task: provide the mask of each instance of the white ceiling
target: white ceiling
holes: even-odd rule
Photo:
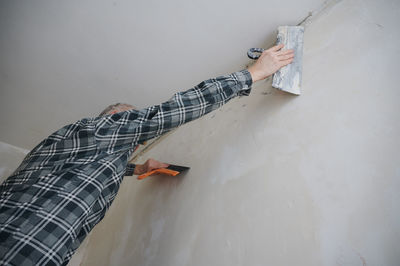
[[[324,0],[302,0],[236,1],[218,0],[186,1],[180,0],[160,1],[104,1],[95,0],[81,1],[60,1],[42,0],[10,1],[0,0],[0,121],[1,125],[0,140],[19,147],[30,149],[45,137],[64,125],[84,117],[96,116],[105,106],[117,102],[125,102],[140,107],[156,104],[168,99],[176,91],[188,89],[205,79],[243,69],[248,61],[246,54],[247,48],[271,45],[275,38],[277,25],[295,25],[307,16],[309,12],[318,9]]]

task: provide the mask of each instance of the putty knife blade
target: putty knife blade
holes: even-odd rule
[[[278,26],[277,44],[283,43],[285,50],[289,49],[293,49],[295,54],[294,61],[293,59],[292,63],[284,67],[279,70],[274,74],[273,79],[272,86],[278,89],[297,95],[301,95],[302,68],[303,39],[304,31],[304,26]]]

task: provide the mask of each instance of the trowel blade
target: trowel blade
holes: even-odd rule
[[[170,165],[166,168],[168,169],[180,172],[182,172],[186,171],[190,169],[190,167],[181,166],[177,165]]]
[[[277,44],[284,44],[284,50],[290,49],[294,49],[294,60],[287,66],[283,67],[274,74],[273,79],[272,86],[278,89],[297,95],[301,95],[302,68],[303,39],[304,31],[304,26],[278,26]]]

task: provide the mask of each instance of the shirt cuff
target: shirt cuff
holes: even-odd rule
[[[236,78],[238,82],[242,87],[238,92],[238,95],[241,96],[245,95],[245,96],[249,95],[251,91],[251,87],[253,83],[253,81],[250,73],[247,69],[243,69],[243,70],[236,72],[233,73],[233,74]]]
[[[135,164],[128,163],[126,167],[126,170],[124,175],[126,176],[130,176],[134,175]]]

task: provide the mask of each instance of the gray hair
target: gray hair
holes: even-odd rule
[[[110,114],[112,112],[117,111],[115,112],[120,112],[132,109],[137,109],[136,107],[129,104],[121,103],[115,103],[117,104],[110,105],[103,110],[99,115],[100,116],[102,116]]]

